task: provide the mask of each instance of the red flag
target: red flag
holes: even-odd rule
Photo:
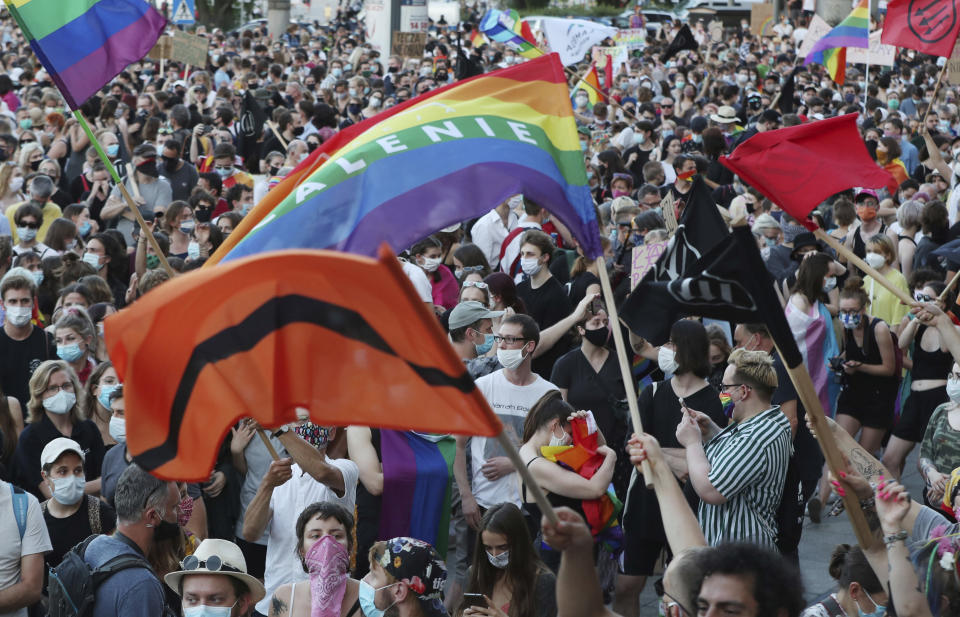
[[[856,186],[870,188],[885,187],[891,179],[890,173],[879,166],[870,156],[856,126],[856,112],[829,119],[757,134],[738,146],[729,157],[721,157],[720,161],[745,181],[812,230],[817,228],[814,223],[806,221],[810,212],[827,197]]]
[[[331,251],[287,251],[266,253],[182,275],[152,291],[105,322],[107,347],[124,384],[127,403],[127,446],[136,461],[159,478],[198,481],[208,479],[222,439],[240,417],[252,417],[264,427],[276,427],[296,420],[295,407],[307,407],[314,422],[326,426],[364,425],[402,430],[494,436],[503,428],[453,350],[435,318],[415,292],[395,255],[382,249],[379,260]]]
[[[613,64],[612,55],[609,54],[606,56],[607,60],[605,67],[604,86],[604,90],[605,94],[609,97],[609,92],[613,82]]]
[[[950,57],[960,30],[960,0],[892,0],[888,3],[886,17],[880,41],[885,44],[909,48],[935,56]]]

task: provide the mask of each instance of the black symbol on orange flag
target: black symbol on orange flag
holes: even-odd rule
[[[956,24],[957,16],[956,6],[954,0],[911,0],[908,10],[908,21],[911,32],[919,39],[926,43],[937,43],[952,33]]]

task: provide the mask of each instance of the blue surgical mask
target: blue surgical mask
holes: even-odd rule
[[[383,609],[376,607],[375,600],[375,593],[381,589],[395,585],[396,583],[379,588],[374,588],[364,580],[361,580],[359,584],[359,601],[363,612],[366,617],[383,617],[386,610],[392,607],[395,603]]]
[[[88,221],[86,221],[80,226],[79,231],[82,236],[86,236],[90,233],[91,227],[91,223]]]
[[[767,247],[771,247],[771,248],[777,245],[777,239],[774,237],[765,237],[764,240],[766,244]]]
[[[109,157],[113,157],[117,156],[119,149],[119,144],[110,144],[105,149],[106,153]]]
[[[44,279],[44,272],[41,270],[32,271],[32,275],[37,286],[41,285]]]
[[[823,289],[824,293],[828,293],[837,287],[837,280],[835,276],[833,277],[827,277],[824,284]]]
[[[75,343],[67,345],[57,345],[57,355],[63,360],[70,363],[75,362],[83,356],[84,351],[80,349],[79,345]]]
[[[859,603],[857,603],[858,617],[882,617],[886,616],[887,606],[877,604],[866,590],[863,590],[865,595],[866,595],[874,605],[874,611],[867,613],[860,608]]]
[[[484,333],[485,338],[484,343],[480,344],[474,344],[478,355],[483,355],[490,351],[494,342],[494,334],[490,333]]]
[[[84,476],[70,476],[62,478],[50,478],[54,486],[53,495],[56,501],[64,505],[73,505],[77,503],[82,499],[84,494],[85,480]]]
[[[98,400],[105,409],[111,409],[109,398],[112,393],[118,388],[120,384],[104,384],[100,386],[100,392],[98,396]]]

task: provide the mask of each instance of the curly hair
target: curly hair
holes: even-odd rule
[[[704,580],[714,575],[727,575],[746,578],[752,585],[752,594],[757,604],[757,615],[776,615],[784,611],[787,617],[798,617],[805,606],[803,586],[800,574],[791,564],[773,550],[749,543],[725,543],[705,550],[696,557],[702,575],[693,587],[701,591]]]

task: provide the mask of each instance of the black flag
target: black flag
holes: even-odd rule
[[[684,197],[684,207],[678,222],[678,226],[665,251],[624,303],[622,314],[623,320],[632,331],[655,345],[661,344],[667,340],[673,320],[661,321],[649,314],[650,309],[646,292],[647,287],[656,283],[664,283],[693,275],[700,259],[729,236],[726,225],[711,196],[711,191],[699,175],[694,175],[692,188]]]
[[[458,32],[457,44],[456,77],[457,80],[461,80],[478,75],[483,74],[483,69],[470,55],[466,54],[462,48],[461,41],[462,32]]]
[[[237,150],[244,161],[244,164],[251,173],[260,173],[256,166],[260,158],[260,145],[259,140],[263,132],[263,128],[267,118],[266,113],[248,89],[244,94],[241,112],[238,120],[237,133],[238,146]]]
[[[749,226],[739,226],[691,267],[690,275],[669,281],[641,283],[626,302],[633,303],[631,312],[667,331],[677,319],[687,316],[698,316],[740,323],[765,323],[772,338],[776,343],[787,367],[795,367],[802,363],[802,357],[785,316],[784,311],[774,291],[774,280],[766,268]]]
[[[677,33],[665,52],[661,60],[662,62],[666,62],[669,58],[683,50],[688,50],[697,51],[699,48],[698,44],[687,24],[684,24]]]

